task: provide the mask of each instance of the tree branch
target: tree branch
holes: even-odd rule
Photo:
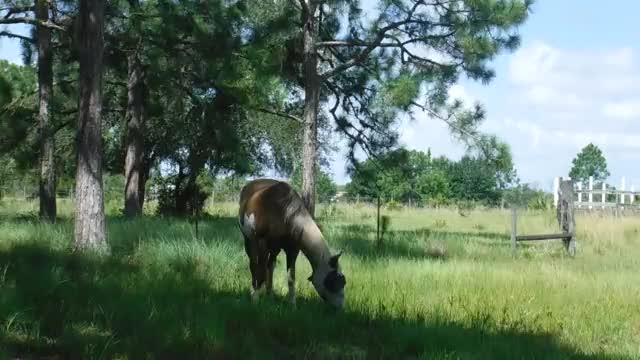
[[[290,119],[302,124],[304,123],[302,119],[293,115],[287,114],[277,111],[262,107],[252,107],[254,110],[273,115]]]
[[[7,11],[7,15],[6,13],[4,17],[6,19],[10,18],[13,14],[21,13],[35,10],[35,6],[17,6],[15,7],[1,8],[0,11]]]
[[[105,81],[105,83],[109,85],[113,85],[119,87],[127,87],[127,83],[126,82],[118,81]]]
[[[363,50],[348,61],[332,69],[327,71],[320,75],[322,79],[326,80],[339,73],[347,70],[354,66],[358,65],[365,61],[372,52],[381,45],[387,33],[388,32],[401,26],[413,22],[411,18],[420,5],[424,4],[424,1],[416,1],[411,10],[409,11],[407,16],[404,20],[391,23],[378,31],[375,38]]]
[[[30,18],[8,18],[0,19],[0,24],[28,24],[38,26],[42,26],[48,28],[65,32],[66,30],[65,28],[58,25],[54,23],[49,21],[43,22],[36,19]]]
[[[417,107],[426,112],[431,116],[435,118],[443,121],[447,124],[452,128],[456,130],[474,140],[479,141],[478,134],[469,132],[465,129],[458,126],[453,122],[451,121],[451,117],[445,117],[438,114],[432,110],[424,106],[412,101],[411,104]]]
[[[299,0],[300,5],[301,5],[303,16],[304,17],[306,17],[309,12],[309,7],[306,1],[307,0]],[[310,14],[310,16],[313,16],[313,14]]]
[[[335,40],[333,41],[326,41],[318,42],[314,45],[317,47],[368,47],[372,45],[372,43],[363,42],[359,41],[343,41]],[[394,43],[382,43],[382,42],[377,45],[377,47],[400,47],[402,44]]]
[[[75,120],[76,119],[72,118],[71,119],[62,123],[57,125],[53,130],[53,134],[56,134],[63,129],[68,126],[72,124]],[[71,115],[78,111],[75,109],[73,110],[68,110],[64,112],[64,115]]]
[[[402,53],[408,55],[410,62],[415,63],[425,63],[420,65],[424,66],[426,64],[440,68],[460,66],[463,65],[462,62],[449,64],[443,64],[427,58],[419,56],[414,54],[408,50],[402,46]],[[404,63],[404,59],[403,60]]]
[[[329,81],[325,81],[325,85],[331,90],[334,95],[336,99],[334,100],[336,100],[334,104],[330,110],[330,112],[337,124],[339,120],[336,112],[339,106],[341,101],[341,97],[339,92]]]
[[[35,42],[32,38],[25,36],[12,33],[5,31],[1,31],[0,33],[0,37],[4,36],[6,37],[19,39],[30,43],[35,44]]]

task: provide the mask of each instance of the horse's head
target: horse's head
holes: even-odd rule
[[[337,308],[343,308],[345,299],[345,292],[346,278],[342,272],[339,263],[339,259],[343,252],[340,252],[335,255],[331,256],[327,262],[319,265],[308,279],[313,285],[320,297],[326,302]]]

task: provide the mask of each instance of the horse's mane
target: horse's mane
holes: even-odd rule
[[[309,219],[311,218],[299,194],[286,182],[278,182],[270,187],[265,193],[267,203],[271,202],[277,204],[279,209],[281,209],[284,222],[289,228],[292,234],[295,238],[299,238],[304,230],[299,221],[294,220],[301,218]]]
[[[284,212],[284,219],[286,224],[292,224],[294,219],[298,216],[310,216],[299,194],[288,184],[284,182],[280,182],[269,189],[272,191],[276,201]]]

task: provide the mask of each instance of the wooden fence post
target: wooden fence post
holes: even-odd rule
[[[602,208],[605,209],[606,205],[606,197],[607,193],[606,192],[607,186],[605,181],[603,181],[602,184]]]
[[[512,206],[511,211],[512,215],[511,232],[511,239],[512,255],[514,256],[516,255],[516,251],[517,223],[517,215],[516,208]]]
[[[578,185],[578,207],[582,207],[583,197],[583,191],[582,193],[583,188],[583,184],[582,182],[578,182],[577,187]]]
[[[573,180],[565,180],[560,182],[559,193],[559,201],[557,209],[557,219],[563,233],[571,234],[571,237],[563,239],[564,244],[567,251],[571,256],[575,255],[576,248],[575,237],[576,237],[575,230],[574,203]]]
[[[589,179],[589,191],[588,200],[589,204],[588,208],[591,209],[592,209],[593,197],[593,186],[594,180],[593,176],[590,176]]]

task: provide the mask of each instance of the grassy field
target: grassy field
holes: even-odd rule
[[[640,217],[612,218],[584,214],[577,218],[578,246],[576,258],[566,256],[561,241],[520,244],[516,258],[512,257],[509,237],[510,215],[507,211],[477,210],[463,216],[455,210],[409,210],[385,211],[392,220],[382,250],[375,250],[375,210],[362,205],[319,210],[320,222],[331,248],[345,250],[341,260],[347,279],[347,303],[344,311],[336,313],[322,304],[306,279],[311,269],[302,255],[297,264],[299,302],[294,309],[285,300],[286,288],[284,258],[279,259],[274,280],[275,298],[263,298],[255,305],[249,300],[250,275],[235,217],[235,203],[209,208],[207,217],[200,222],[198,239],[189,221],[151,217],[129,222],[118,216],[115,206],[109,205],[108,237],[112,250],[111,256],[81,255],[69,251],[72,236],[71,203],[60,201],[61,220],[55,225],[43,225],[36,220],[37,204],[6,200],[0,202],[0,358],[31,357],[101,359],[191,358],[330,359],[371,358],[410,359],[640,359]],[[519,219],[519,234],[558,232],[552,213],[524,212]]]

